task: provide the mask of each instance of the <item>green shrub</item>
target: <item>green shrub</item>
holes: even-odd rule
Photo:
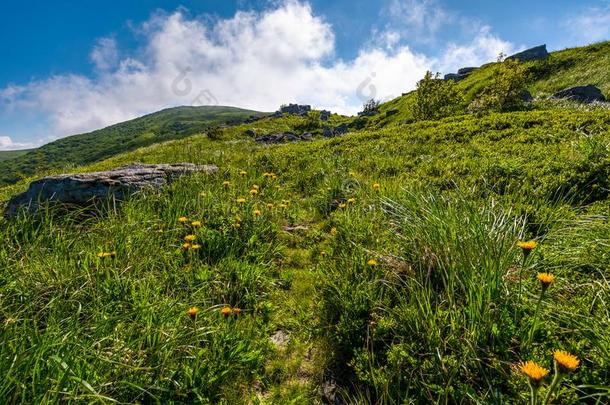
[[[412,108],[414,118],[418,120],[433,120],[443,118],[455,114],[461,109],[461,105],[463,101],[463,95],[452,80],[442,80],[439,73],[433,76],[429,70],[422,80],[418,82]]]
[[[523,64],[515,60],[507,59],[504,61],[496,64],[491,81],[482,91],[477,98],[470,104],[469,109],[473,111],[495,110],[500,111],[515,109],[523,106],[523,96],[527,79],[527,69]]]

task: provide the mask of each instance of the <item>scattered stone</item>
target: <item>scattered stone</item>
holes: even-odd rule
[[[304,141],[312,141],[313,139],[313,134],[312,134],[308,132],[301,135],[300,139]]]
[[[578,86],[565,89],[558,92],[553,95],[552,98],[559,99],[566,99],[580,102],[584,103],[603,102],[606,100],[604,96],[599,88],[593,85],[587,85],[585,86]]]
[[[323,136],[329,138],[334,136],[333,129],[328,127],[325,127],[323,130]]]
[[[249,129],[245,131],[244,134],[245,135],[250,137],[254,137],[256,134],[254,130],[250,129]]]
[[[302,116],[306,115],[311,111],[311,107],[312,106],[308,105],[289,104],[287,105],[281,106],[279,112],[284,113]]]
[[[174,179],[183,175],[196,172],[213,173],[218,171],[218,167],[213,165],[196,165],[189,163],[181,163],[177,164],[162,164],[152,165],[134,164],[118,169],[102,172],[67,174],[45,177],[31,183],[27,191],[14,197],[8,202],[5,214],[10,217],[15,215],[22,209],[34,214],[45,202],[67,205],[81,206],[103,202],[110,198],[116,201],[121,201],[130,195],[146,189],[161,190]]]
[[[342,135],[348,132],[349,131],[349,127],[348,124],[345,123],[338,126],[333,129],[333,136]]]
[[[516,60],[522,62],[541,60],[547,59],[549,55],[545,44],[535,47],[531,48],[505,58],[511,60]]]
[[[285,226],[284,225],[283,230],[290,233],[298,231],[305,231],[309,230],[309,227],[304,225],[299,225],[295,226]]]
[[[270,116],[273,118],[279,118],[283,117],[283,113],[281,111],[277,111],[275,112]]]
[[[290,335],[286,332],[282,330],[277,330],[270,338],[271,342],[275,345],[278,350],[283,350],[286,346],[290,340]]]
[[[257,121],[262,119],[263,118],[262,116],[252,115],[251,115],[243,122],[248,123],[253,123]]]
[[[295,142],[301,139],[292,133],[280,133],[278,134],[273,134],[256,137],[255,141],[259,143],[270,143],[275,144],[287,142]]]
[[[328,121],[329,118],[330,120],[331,112],[327,110],[323,110],[321,111],[320,112],[320,120],[323,121]]]
[[[529,102],[533,101],[533,97],[529,91],[524,89],[520,95],[520,99],[525,102]]]

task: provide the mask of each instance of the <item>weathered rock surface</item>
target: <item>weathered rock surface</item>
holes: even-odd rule
[[[296,135],[292,133],[279,133],[277,134],[264,135],[256,138],[255,141],[261,143],[275,143],[294,142],[302,139]]]
[[[324,110],[320,111],[320,120],[323,121],[328,121],[329,118],[330,120],[331,113],[332,112],[327,110]]]
[[[466,67],[458,69],[457,74],[460,75],[467,75],[478,69],[478,67]]]
[[[284,113],[303,116],[308,114],[311,110],[311,106],[307,105],[289,104],[290,105],[281,106],[279,112]]]
[[[558,92],[553,95],[552,98],[559,99],[567,99],[584,103],[602,102],[607,101],[599,88],[593,85],[587,85],[585,86],[578,86],[565,89]]]
[[[386,114],[386,118],[387,117],[398,114],[400,109],[394,108],[393,109],[387,110],[385,116]]]
[[[32,182],[27,191],[14,197],[8,202],[5,214],[9,216],[15,216],[21,209],[26,210],[30,213],[35,213],[41,205],[48,202],[69,205],[85,205],[105,201],[109,198],[120,201],[132,194],[145,189],[160,190],[176,178],[186,174],[197,172],[213,173],[217,171],[218,167],[211,165],[196,165],[188,163],[164,164],[151,165],[135,164],[111,171],[75,174],[69,174],[46,177]]]
[[[458,82],[466,78],[470,74],[466,74],[448,73],[450,74],[445,74],[444,79],[445,81],[452,80],[455,82]]]
[[[517,61],[523,62],[547,59],[549,55],[546,48],[546,44],[532,48],[528,49],[508,57],[505,59],[519,60]]]

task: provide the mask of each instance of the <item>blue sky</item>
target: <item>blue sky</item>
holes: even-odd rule
[[[88,1],[33,1],[1,2],[0,10],[0,150],[34,146],[65,136],[101,127],[173,105],[228,104],[268,111],[285,102],[304,102],[346,113],[354,113],[369,95],[385,100],[411,89],[426,69],[448,72],[461,66],[479,64],[494,59],[499,52],[511,52],[544,43],[552,50],[610,39],[610,4],[609,0],[501,1],[396,0],[364,1],[243,0],[233,1],[192,0]]]

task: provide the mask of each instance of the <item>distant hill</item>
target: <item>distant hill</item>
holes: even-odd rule
[[[242,122],[252,115],[264,115],[259,112],[231,107],[217,106],[204,106],[202,107],[179,107],[167,109],[132,120],[88,133],[63,138],[33,150],[0,152],[0,186],[14,183],[23,177],[50,170],[60,169],[92,163],[125,152],[160,142],[187,137],[202,132],[210,127],[222,124],[234,124]]]
[[[34,149],[29,149],[27,150],[22,150],[0,151],[0,162],[16,158],[32,151]]]

